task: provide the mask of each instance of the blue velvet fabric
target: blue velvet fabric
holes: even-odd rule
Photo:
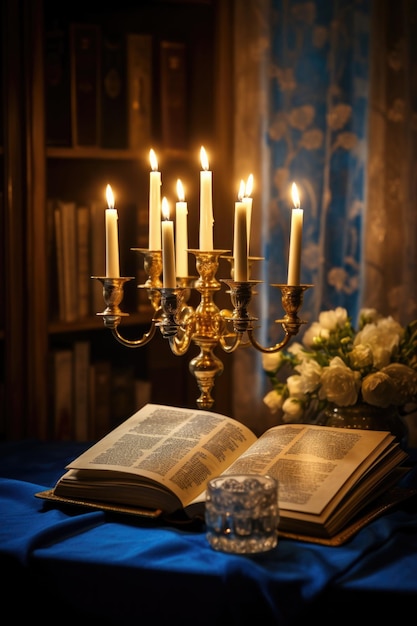
[[[167,620],[171,624],[183,624],[195,620],[199,625],[246,624],[251,617],[261,624],[296,624],[313,607],[332,592],[352,593],[365,591],[404,596],[417,595],[417,505],[413,500],[371,523],[343,546],[329,547],[281,538],[275,549],[260,556],[230,555],[213,551],[206,541],[203,528],[175,527],[160,521],[146,520],[72,508],[61,508],[34,497],[36,492],[52,486],[63,472],[65,464],[86,448],[85,444],[22,442],[0,445],[0,562],[6,582],[5,603],[17,589],[22,602],[12,603],[15,616],[31,606],[31,616],[41,618],[43,624],[67,623],[65,618],[109,625],[142,624]],[[417,485],[417,472],[413,468],[406,478],[408,486]],[[325,623],[326,606],[319,605],[321,623]],[[53,607],[62,606],[62,622]]]

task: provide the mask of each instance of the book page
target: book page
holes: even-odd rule
[[[148,404],[69,464],[67,468],[81,470],[88,471],[92,479],[101,477],[105,480],[112,476],[121,478],[121,471],[132,477],[144,477],[155,481],[174,492],[184,505],[202,491],[210,478],[221,473],[258,438],[247,427],[235,420],[213,412],[172,407],[161,405]],[[106,470],[106,476],[103,475],[102,470]]]
[[[279,480],[279,505],[282,513],[287,514],[287,510],[319,515],[332,499],[339,501],[348,488],[354,484],[360,475],[370,467],[388,442],[394,439],[388,432],[343,429],[301,424],[290,424],[271,428],[259,438],[257,442],[229,467],[224,473],[254,473],[269,474]]]

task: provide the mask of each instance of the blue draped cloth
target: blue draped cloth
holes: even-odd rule
[[[414,499],[369,524],[344,545],[333,547],[281,538],[275,550],[259,555],[232,555],[214,551],[206,540],[203,527],[175,527],[160,521],[142,519],[77,508],[58,507],[35,497],[35,493],[51,487],[62,474],[66,463],[81,453],[89,444],[28,442],[0,444],[0,561],[6,584],[3,603],[9,599],[16,616],[28,608],[46,624],[58,623],[65,617],[97,620],[100,624],[126,624],[168,621],[173,625],[195,620],[200,624],[244,624],[251,617],[261,624],[295,624],[309,609],[331,593],[375,592],[402,597],[417,595],[417,507]],[[406,486],[417,486],[417,473],[413,468],[404,479]],[[16,590],[23,602],[14,603]],[[61,617],[56,613],[62,605]]]

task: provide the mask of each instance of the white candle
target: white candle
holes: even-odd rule
[[[158,162],[154,150],[150,149],[150,161],[152,170],[150,173],[149,209],[149,250],[154,251],[161,249],[161,178],[161,174],[158,170]]]
[[[245,186],[245,190],[244,194],[243,201],[246,206],[247,212],[247,240],[248,256],[249,254],[250,240],[251,224],[252,208],[253,200],[251,196],[253,188],[253,176],[251,173],[248,178]]]
[[[173,222],[169,218],[169,209],[167,200],[164,196],[162,200],[162,213],[164,218],[162,221],[162,249],[163,271],[163,288],[170,288],[174,289],[176,286],[175,257],[174,250],[174,235]]]
[[[291,227],[290,240],[289,254],[288,277],[287,281],[288,285],[293,286],[300,284],[300,273],[301,263],[302,241],[303,217],[303,211],[300,207],[300,203],[298,191],[296,184],[293,182],[292,189],[292,196],[294,207],[292,210]]]
[[[105,212],[105,223],[106,245],[106,276],[110,278],[115,278],[120,277],[119,260],[118,227],[118,216],[117,211],[114,207],[114,196],[110,185],[107,185],[106,194],[107,203],[108,207]]]
[[[238,282],[245,282],[248,278],[248,266],[247,243],[247,213],[245,204],[241,201],[235,202],[235,215],[234,258],[234,280]]]
[[[234,259],[236,256],[237,239],[236,235],[237,231],[237,214],[236,205],[235,203],[234,225],[234,233],[233,254]],[[245,184],[243,180],[241,180],[240,183],[238,194],[238,198],[239,202],[244,203]]]
[[[179,277],[188,277],[188,247],[187,204],[184,200],[185,197],[182,183],[179,178],[177,181],[177,189],[178,201],[176,204],[176,223],[175,240],[176,262],[176,272]]]
[[[205,251],[209,251],[213,250],[213,219],[212,196],[212,173],[208,168],[208,159],[204,147],[201,147],[200,153],[202,169],[200,173],[200,221],[199,236],[200,250]]]

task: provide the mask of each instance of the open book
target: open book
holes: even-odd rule
[[[149,514],[171,515],[180,512],[191,518],[204,516],[205,488],[209,479],[223,473],[270,474],[278,479],[280,516],[279,531],[322,538],[331,537],[338,533],[373,499],[393,485],[398,479],[397,471],[407,456],[390,432],[353,430],[302,424],[285,424],[271,428],[258,438],[251,430],[236,420],[213,412],[147,404],[69,464],[65,473],[50,492],[43,492],[37,496],[95,504],[119,505],[128,511]]]

